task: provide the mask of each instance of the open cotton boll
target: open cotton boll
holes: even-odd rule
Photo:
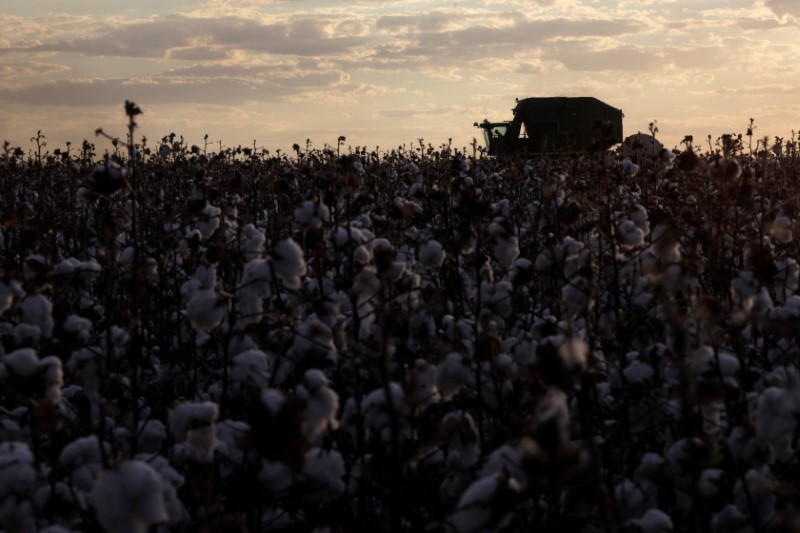
[[[673,531],[673,524],[671,518],[665,513],[659,509],[651,508],[646,511],[640,518],[634,519],[627,522],[626,526],[638,527],[641,533],[668,533]]]
[[[419,249],[419,261],[424,268],[436,268],[441,267],[446,257],[446,253],[443,249],[441,243],[435,240],[429,240]]]
[[[452,352],[437,366],[436,385],[443,401],[447,401],[456,395],[461,388],[467,381],[470,375],[470,369],[463,355],[458,352]]]
[[[186,442],[191,450],[195,452],[198,462],[211,462],[217,442],[215,422],[219,415],[219,408],[214,402],[183,402],[169,412],[169,423],[170,431],[177,442]]]
[[[16,280],[12,279],[7,281],[0,280],[0,315],[6,312],[12,305],[14,298],[18,298],[24,296],[25,292]]]
[[[773,222],[770,227],[770,234],[782,243],[787,244],[793,241],[793,223],[787,216],[778,216]]]
[[[460,497],[455,513],[451,515],[449,521],[454,531],[458,533],[475,533],[485,531],[499,531],[506,527],[512,518],[513,498],[512,496],[520,490],[518,483],[513,479],[502,473],[498,473],[483,477],[473,482]]]
[[[269,364],[267,355],[262,351],[255,349],[251,349],[233,357],[233,366],[230,373],[230,379],[236,382],[252,384],[255,388],[260,389],[266,386],[269,380]]]
[[[199,332],[207,332],[217,327],[221,324],[227,313],[231,301],[226,297],[222,296],[212,289],[202,289],[195,294],[188,302],[186,306],[186,315],[192,327]]]
[[[221,222],[221,208],[206,203],[205,207],[197,214],[197,219],[195,223],[195,226],[200,233],[203,239],[209,239],[219,227]]]
[[[296,396],[305,402],[302,430],[307,440],[311,442],[329,427],[334,430],[339,426],[336,417],[339,406],[339,398],[336,392],[328,386],[328,380],[324,373],[317,369],[310,369],[305,372],[302,384],[297,387]]]
[[[39,328],[42,337],[49,338],[52,334],[55,325],[51,314],[52,310],[52,303],[43,295],[32,295],[25,298],[20,305],[21,317],[21,321]]]
[[[645,362],[640,361],[639,359],[635,359],[628,364],[624,370],[623,373],[628,383],[637,384],[647,383],[654,375],[654,370],[652,366]]]
[[[323,203],[310,200],[306,200],[302,205],[294,210],[295,221],[300,224],[308,228],[318,228],[324,222],[329,222],[330,218],[330,212],[327,206]]]
[[[775,387],[768,387],[758,398],[756,410],[750,414],[755,428],[757,440],[762,447],[771,446],[775,453],[775,457],[780,461],[785,461],[791,458],[794,452],[793,439],[797,424],[797,419],[796,415],[800,407],[786,390]]]
[[[304,454],[303,476],[306,482],[305,497],[319,503],[327,503],[339,497],[345,490],[344,478],[346,473],[343,457],[337,450],[326,450],[319,448],[313,448]]]
[[[265,250],[266,238],[264,234],[251,223],[248,223],[242,229],[242,238],[243,236],[242,250],[243,254],[246,259],[251,259],[259,257],[263,254]]]
[[[34,377],[39,368],[39,359],[34,349],[28,348],[21,348],[3,356],[2,361],[3,365],[15,376],[27,379]]]
[[[91,494],[91,500],[98,520],[105,530],[114,533],[146,533],[152,525],[167,521],[169,517],[164,499],[161,476],[149,464],[136,460],[122,462],[115,469],[105,470],[98,476]]]
[[[302,249],[292,238],[279,241],[274,245],[271,255],[272,261],[272,267],[277,277],[281,279],[286,287],[290,289],[299,289],[301,285],[300,278],[306,275],[307,268]]]
[[[33,490],[37,476],[33,463],[34,457],[27,444],[20,442],[1,442],[0,447],[0,501],[11,493],[26,494]]]
[[[92,435],[85,437],[79,438],[69,443],[62,449],[59,460],[61,465],[69,469],[69,483],[74,487],[86,492],[91,490],[97,475],[102,468],[102,453],[96,436]],[[107,454],[109,447],[104,444]]]
[[[442,441],[447,449],[445,466],[450,470],[465,470],[471,468],[477,464],[480,457],[480,446],[478,430],[474,420],[471,415],[462,411],[455,411],[447,414],[442,421],[440,433]]]
[[[415,407],[419,412],[433,404],[438,403],[441,398],[439,391],[436,385],[436,375],[437,367],[422,359],[417,359],[409,374],[406,390],[409,404]]]

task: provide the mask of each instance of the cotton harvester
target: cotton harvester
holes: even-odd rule
[[[489,154],[587,152],[587,151],[606,150],[623,140],[622,120],[623,112],[593,97],[532,97],[517,101],[516,107],[512,110],[514,115],[513,120],[504,122],[491,122],[487,120],[474,124],[482,130]]]

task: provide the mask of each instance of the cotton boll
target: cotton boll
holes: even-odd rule
[[[54,328],[54,321],[51,314],[52,310],[52,303],[43,295],[33,295],[25,298],[20,305],[21,315],[21,321],[29,324],[38,327],[43,337],[48,338],[51,336]]]
[[[103,471],[99,476],[91,493],[91,499],[98,521],[108,531],[116,533],[146,533],[151,525],[167,521],[169,517],[165,504],[161,478],[157,472],[146,463],[134,460],[122,462],[115,469]]]
[[[37,476],[33,463],[34,458],[27,444],[20,442],[1,442],[0,447],[0,483],[0,502],[12,493],[23,494],[29,493],[33,490]]]
[[[449,412],[442,421],[440,433],[442,442],[446,445],[447,451],[445,466],[450,470],[466,470],[476,465],[480,457],[479,435],[474,420],[471,415],[462,411]]]
[[[240,353],[233,357],[233,366],[228,377],[234,382],[247,383],[252,385],[257,389],[261,389],[267,385],[270,376],[268,359],[265,353],[256,349],[253,349]]]
[[[518,239],[515,235],[507,238],[498,238],[495,244],[494,250],[494,254],[500,264],[509,269],[520,254]]]
[[[215,290],[209,289],[200,289],[188,302],[186,306],[186,315],[192,327],[199,332],[207,332],[219,326],[225,318],[231,301],[227,297],[219,295]]]
[[[92,489],[96,477],[102,468],[102,453],[96,436],[91,436],[79,438],[69,443],[62,449],[59,460],[61,465],[69,469],[69,483],[77,489],[88,492]],[[106,453],[110,451],[105,443]]]
[[[273,248],[271,256],[272,260],[272,267],[276,276],[283,281],[286,287],[290,289],[299,289],[301,285],[300,278],[306,275],[307,269],[302,249],[295,241],[290,238],[276,243]]]
[[[246,259],[250,260],[261,257],[265,250],[266,238],[264,234],[252,224],[246,224],[242,229],[242,237],[243,241],[242,246],[242,251],[245,258]]]
[[[324,203],[308,200],[303,203],[301,207],[295,209],[294,212],[295,221],[304,226],[311,229],[318,228],[322,223],[330,221],[330,213],[328,208]]]
[[[198,403],[188,402],[183,402],[169,412],[169,429],[177,442],[186,442],[191,450],[196,454],[196,459],[200,462],[211,462],[217,442],[215,423],[219,415],[218,406],[212,402],[202,402]]]
[[[39,368],[39,359],[35,350],[28,348],[22,348],[5,355],[2,359],[2,363],[12,375],[27,379],[33,378],[36,374]]]
[[[724,475],[724,471],[719,469],[705,469],[701,474],[697,484],[698,493],[705,498],[712,498],[717,495]]]
[[[12,280],[6,281],[0,280],[0,315],[6,312],[11,306],[15,298],[19,298],[24,296],[25,292],[16,280],[10,279]]]
[[[624,370],[623,373],[628,382],[634,384],[640,384],[645,383],[651,380],[654,374],[654,369],[649,364],[636,359],[629,363]]]
[[[514,497],[520,490],[519,486],[514,479],[500,473],[481,478],[473,482],[461,496],[454,514],[450,516],[450,523],[456,533],[475,533],[483,531],[499,531],[506,527],[511,520]]]
[[[424,268],[436,268],[441,267],[446,257],[446,253],[443,249],[442,244],[435,240],[429,240],[420,248],[419,255],[419,260]]]
[[[439,402],[441,398],[439,391],[436,385],[436,377],[437,367],[429,363],[423,359],[417,359],[409,374],[407,382],[406,392],[409,404],[415,407],[418,411],[422,411],[431,405]]]
[[[794,453],[793,438],[797,424],[797,419],[795,415],[798,410],[798,405],[785,390],[774,387],[765,389],[758,399],[757,407],[751,416],[755,429],[757,440],[762,447],[771,446],[775,453],[776,458],[781,461],[785,461],[791,458]]]
[[[206,203],[205,207],[197,214],[197,220],[194,224],[204,240],[208,240],[220,226],[221,208]]]
[[[304,376],[302,384],[297,387],[297,397],[305,401],[304,416],[302,427],[303,432],[307,440],[311,442],[329,427],[334,430],[339,426],[336,417],[339,406],[339,398],[336,392],[328,387],[328,381],[324,373],[317,369],[309,369]]]
[[[436,385],[443,401],[447,401],[453,398],[467,381],[469,377],[469,366],[461,353],[457,352],[452,352],[437,366]]]
[[[787,216],[777,216],[770,227],[770,234],[782,243],[787,244],[793,241],[793,223]]]
[[[312,314],[297,328],[294,337],[291,353],[295,361],[311,366],[323,367],[335,364],[338,358],[338,352],[334,343],[333,332],[331,328]]]
[[[320,448],[313,448],[304,454],[303,476],[305,480],[305,497],[319,503],[327,503],[339,497],[345,490],[344,478],[346,473],[343,458],[337,450],[324,450]]]
[[[673,531],[673,524],[671,518],[665,513],[659,509],[653,508],[647,510],[641,518],[631,520],[626,523],[627,526],[631,526],[638,527],[641,533],[668,533]]]

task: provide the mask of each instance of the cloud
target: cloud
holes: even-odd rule
[[[800,17],[800,3],[796,0],[765,0],[766,7],[773,11],[778,17],[782,17],[785,15],[791,15],[795,17]]]
[[[115,105],[126,100],[132,100],[142,105],[203,103],[224,104],[237,104],[253,101],[268,101],[290,97],[302,92],[322,87],[335,87],[347,81],[347,76],[339,71],[297,73],[293,76],[273,77],[256,81],[221,77],[206,79],[199,79],[192,77],[108,79],[102,80],[61,80],[22,87],[0,88],[0,101],[41,106],[96,106]]]
[[[182,52],[196,55],[203,51],[209,52],[211,58],[218,58],[227,50],[245,50],[270,53],[314,56],[344,53],[365,41],[363,37],[336,34],[333,30],[341,31],[342,25],[332,27],[323,19],[316,17],[300,17],[287,22],[261,23],[255,20],[233,17],[211,18],[197,18],[180,15],[169,15],[148,20],[113,26],[109,25],[97,35],[34,45],[27,47],[6,48],[4,52],[72,52],[90,56],[112,56],[154,58],[162,58],[172,54],[175,49],[179,57]]]

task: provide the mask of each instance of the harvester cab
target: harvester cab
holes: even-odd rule
[[[592,97],[536,97],[517,100],[517,105],[512,111],[514,115],[513,120],[504,122],[490,122],[486,120],[475,125],[483,130],[484,139],[488,152],[493,155],[511,153],[583,152],[608,149],[615,144],[622,142],[622,111]]]

